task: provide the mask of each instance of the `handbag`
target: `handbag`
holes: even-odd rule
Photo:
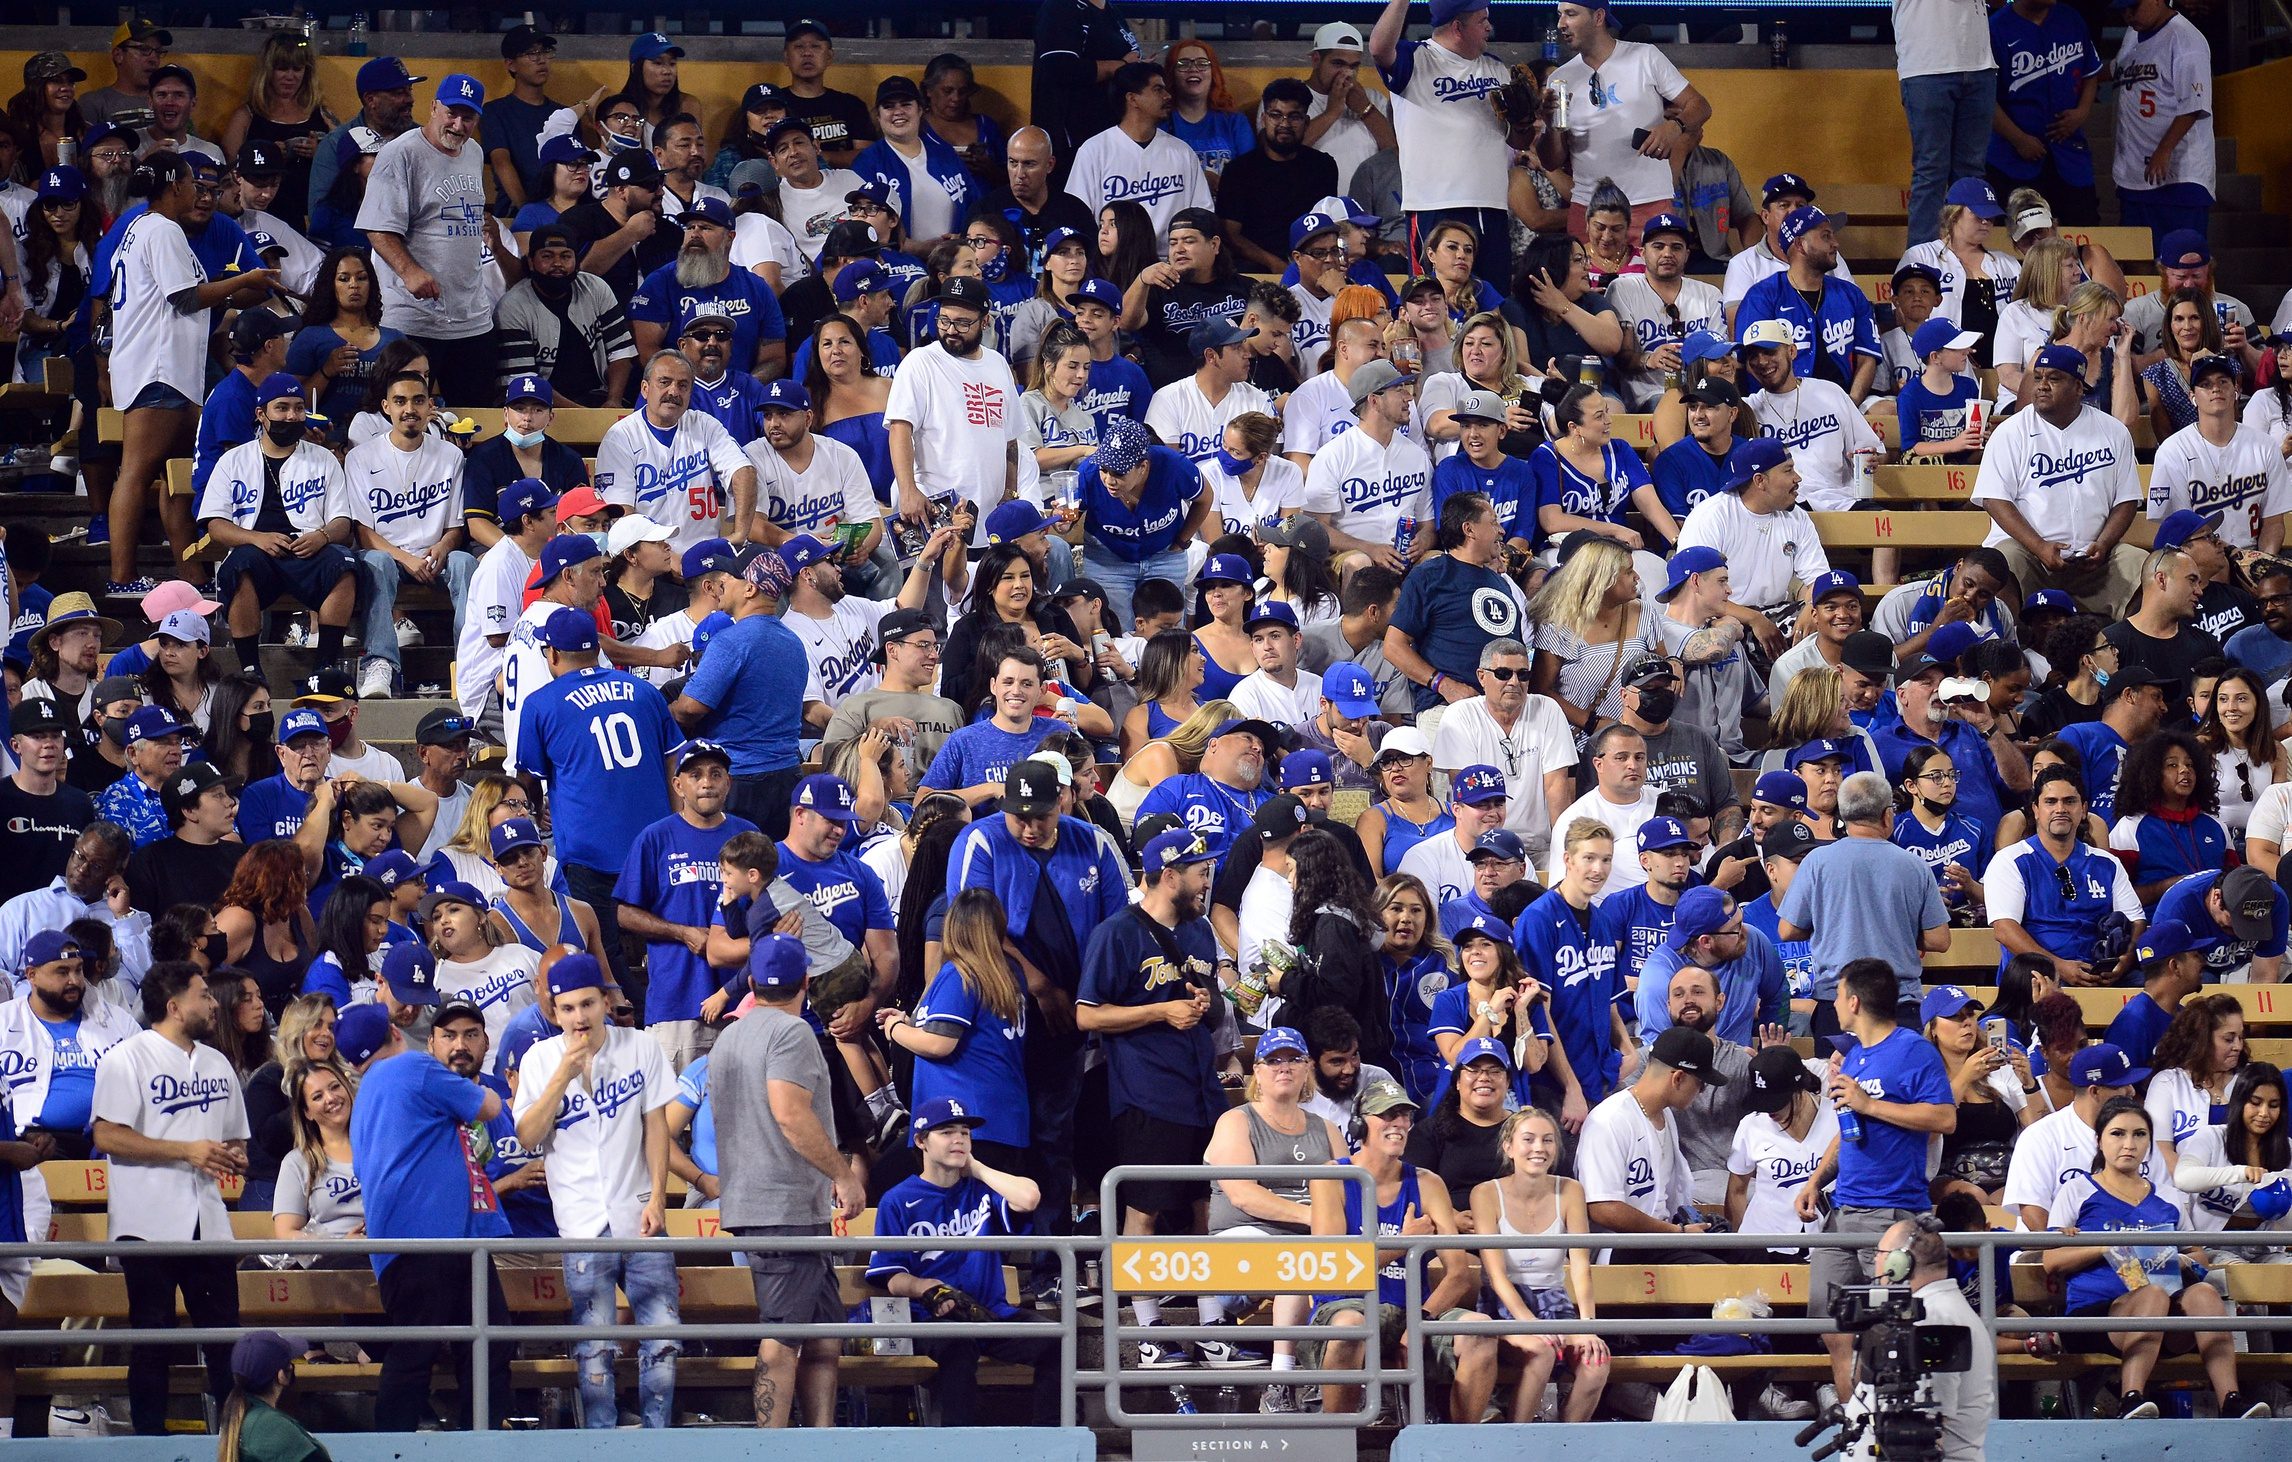
[[[1657,1403],[1652,1420],[1658,1423],[1729,1422],[1736,1420],[1727,1390],[1717,1374],[1707,1366],[1683,1366]]]

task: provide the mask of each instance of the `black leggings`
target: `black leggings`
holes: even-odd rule
[[[472,1323],[470,1257],[456,1254],[401,1254],[382,1271],[378,1286],[388,1324],[408,1327],[454,1326]],[[431,1399],[431,1374],[441,1350],[448,1352],[462,1408],[469,1408],[474,1373],[473,1345],[423,1341],[391,1341],[382,1359],[375,1414],[376,1430],[410,1432],[434,1418]],[[477,1425],[484,1430],[496,1427],[511,1401],[510,1360],[516,1341],[504,1336],[489,1345],[490,1415]],[[489,1318],[495,1323],[506,1322],[509,1311],[492,1264],[487,1265]]]
[[[176,1329],[176,1293],[180,1289],[187,1318],[193,1328],[235,1329],[240,1323],[236,1261],[226,1257],[136,1257],[131,1250],[123,1252],[119,1261],[127,1289],[130,1327],[138,1329]],[[168,1406],[170,1346],[133,1346],[127,1368],[132,1422],[138,1436],[165,1436]],[[200,1347],[207,1370],[207,1393],[219,1406],[232,1390],[229,1342]]]

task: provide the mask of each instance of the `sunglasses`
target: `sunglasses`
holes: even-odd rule
[[[732,332],[719,328],[710,328],[686,332],[685,338],[706,341],[728,342],[732,337]]]
[[[1509,683],[1517,679],[1524,680],[1528,678],[1530,671],[1525,668],[1499,667],[1486,667],[1480,672],[1502,683]]]

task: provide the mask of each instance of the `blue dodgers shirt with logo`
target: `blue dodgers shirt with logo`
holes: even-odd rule
[[[1928,1134],[1866,1115],[1861,1117],[1862,1142],[1840,1141],[1834,1202],[1838,1207],[1899,1208],[1922,1211],[1930,1207],[1925,1165]],[[1955,1099],[1946,1069],[1937,1050],[1917,1032],[1897,1027],[1873,1046],[1862,1046],[1850,1036],[1832,1036],[1834,1048],[1845,1051],[1841,1071],[1875,1100],[1906,1105],[1954,1105]]]
[[[947,738],[923,775],[920,785],[943,792],[990,784],[1000,787],[1011,766],[1031,755],[1052,732],[1064,729],[1063,722],[1037,715],[1025,731],[1012,733],[987,720],[959,728]]]
[[[1113,417],[1120,415],[1142,423],[1153,394],[1153,387],[1145,371],[1135,362],[1118,355],[1104,361],[1093,360],[1090,366],[1087,387],[1077,402],[1093,415],[1102,436]]]
[[[2217,983],[2226,975],[2250,963],[2253,958],[2276,958],[2286,954],[2288,924],[2292,924],[2292,898],[2280,884],[2271,886],[2273,902],[2271,935],[2258,943],[2236,939],[2218,927],[2207,909],[2208,900],[2223,873],[2217,866],[2210,871],[2192,874],[2173,883],[2157,902],[2153,923],[2176,918],[2199,936],[2218,940],[2205,954],[2205,982]]]
[[[723,281],[713,286],[689,287],[678,284],[675,264],[667,264],[646,275],[627,304],[628,319],[661,325],[668,340],[675,341],[693,320],[704,314],[722,315],[730,321],[734,332],[728,359],[734,370],[753,366],[760,343],[785,340],[786,326],[782,309],[770,286],[750,269],[734,267]]]
[[[1674,517],[1682,522],[1695,506],[1705,499],[1726,492],[1730,474],[1726,456],[1715,457],[1690,436],[1674,443],[1656,456],[1651,467],[1651,477],[1659,498]]]
[[[2180,1207],[2160,1194],[2152,1183],[2139,1203],[2130,1205],[2099,1187],[2088,1173],[2075,1173],[2066,1178],[2063,1193],[2054,1206],[2057,1212],[2075,1200],[2075,1229],[2081,1234],[2137,1233],[2142,1230],[2175,1231],[2187,1226]],[[2063,1303],[2070,1313],[2111,1304],[2127,1292],[2127,1284],[2107,1260],[2068,1276]],[[2178,1252],[2167,1246],[2135,1246],[2148,1281],[2172,1290],[2180,1287]]]
[[[802,857],[786,842],[779,843],[779,875],[807,898],[819,912],[855,947],[862,946],[869,930],[891,930],[894,920],[879,877],[845,847],[817,863]]]
[[[1619,971],[1628,984],[1636,981],[1650,956],[1667,942],[1676,917],[1676,904],[1659,903],[1643,883],[1604,897],[1594,908],[1592,928],[1594,938],[1616,947]]]
[[[912,1014],[920,1027],[939,1022],[961,1027],[956,1050],[946,1058],[917,1057],[914,1066],[913,1106],[918,1110],[943,1097],[986,1119],[974,1134],[980,1139],[1022,1149],[1031,1141],[1029,1105],[1018,1096],[1027,1090],[1024,1066],[1027,1003],[1022,993],[1014,1017],[1006,1018],[989,1009],[950,961],[941,967]]]
[[[96,1068],[101,1053],[88,1051],[80,1039],[83,1023],[80,1019],[55,1022],[40,1020],[51,1040],[50,1075],[45,1099],[39,1112],[26,1115],[31,1123],[59,1131],[87,1131],[91,1120]],[[31,1080],[29,1052],[0,1052],[0,1086],[10,1090]]]
[[[1566,461],[1549,442],[1538,445],[1527,461],[1535,483],[1534,515],[1539,523],[1542,509],[1553,506],[1563,513],[1595,522],[1622,524],[1633,492],[1653,483],[1635,451],[1613,440],[1604,447],[1603,477],[1595,481]]]
[[[878,1202],[874,1232],[879,1240],[924,1241],[912,1249],[880,1248],[871,1252],[866,1276],[879,1286],[900,1273],[949,1286],[977,1300],[999,1318],[1019,1313],[1006,1297],[1001,1253],[989,1250],[956,1250],[931,1247],[931,1238],[1009,1235],[1032,1230],[1015,1220],[1006,1202],[976,1176],[967,1175],[945,1189],[917,1174],[898,1183]]]
[[[541,1154],[527,1151],[516,1139],[512,1095],[502,1077],[481,1074],[477,1079],[483,1089],[497,1095],[502,1108],[491,1121],[480,1126],[472,1123],[473,1148],[490,1181],[498,1184],[502,1178],[541,1158]],[[497,1191],[497,1198],[512,1234],[517,1237],[557,1237],[554,1210],[545,1184],[523,1186],[504,1193]],[[504,1061],[504,1070],[515,1070],[514,1063]]]
[[[1503,455],[1495,468],[1481,468],[1459,451],[1438,462],[1432,474],[1430,515],[1437,523],[1443,504],[1450,498],[1469,491],[1488,497],[1495,508],[1498,523],[1507,537],[1532,542],[1538,537],[1535,521],[1538,491],[1535,477],[1526,460]]]
[[[234,824],[243,842],[250,846],[261,841],[294,837],[303,824],[312,795],[294,788],[282,772],[252,784],[242,791]]]
[[[1551,990],[1552,1023],[1589,1104],[1596,1106],[1614,1087],[1622,1058],[1614,1042],[1612,1021],[1615,1004],[1628,994],[1617,965],[1615,944],[1601,941],[1592,930],[1588,910],[1581,916],[1556,889],[1541,896],[1524,911],[1515,931],[1515,945],[1527,970]],[[1558,1081],[1539,1073],[1536,1086],[1539,1093],[1559,1094]]]
[[[1215,963],[1220,952],[1209,921],[1200,917],[1156,934],[1148,929],[1151,918],[1135,905],[1099,924],[1088,940],[1076,1004],[1131,1007],[1191,998],[1195,990],[1211,992],[1208,1016],[1185,1031],[1160,1021],[1100,1041],[1108,1063],[1110,1104],[1115,1115],[1133,1111],[1179,1126],[1209,1129],[1228,1107],[1216,1070],[1223,1002],[1216,997]],[[1174,966],[1163,944],[1173,946],[1184,964]]]
[[[723,377],[712,383],[694,381],[690,406],[717,420],[736,443],[746,444],[762,436],[762,410],[766,392],[763,383],[745,370],[729,369]],[[795,379],[802,379],[801,365],[795,370]]]
[[[2105,826],[2113,826],[2116,820],[2114,806],[2122,766],[2128,747],[2123,737],[2103,721],[2097,720],[2063,727],[2055,733],[2056,737],[2074,748],[2079,755],[2087,801],[2092,812],[2099,816]]]
[[[1448,1069],[1430,1035],[1433,1008],[1459,978],[1436,950],[1428,949],[1403,965],[1396,965],[1390,956],[1382,957],[1389,1008],[1393,1071],[1416,1101],[1429,1109],[1434,1093],[1439,1090]]]
[[[658,689],[626,672],[599,663],[563,674],[530,692],[519,709],[518,768],[542,778],[556,795],[579,797],[580,816],[556,818],[553,833],[560,861],[612,874],[620,872],[631,843],[642,830],[671,812],[666,782],[667,753],[684,739]]]
[[[1793,372],[1802,379],[1814,376],[1818,349],[1827,356],[1842,380],[1852,381],[1860,355],[1879,360],[1884,358],[1869,298],[1856,284],[1825,275],[1818,313],[1811,311],[1784,271],[1761,280],[1747,292],[1737,311],[1738,342],[1755,321],[1780,318],[1793,332],[1797,345]]]
[[[2047,144],[2047,158],[2027,160],[2000,134],[1992,135],[1986,162],[1991,173],[2022,183],[2038,179],[2049,160],[2064,183],[2077,188],[2092,187],[2095,179],[2091,146],[2081,131],[2059,140],[2046,140],[2053,118],[2076,108],[2086,79],[2102,72],[2105,63],[2093,43],[2085,20],[2069,6],[2050,6],[2042,22],[2032,22],[2009,5],[1990,12],[1992,50],[1999,67],[1996,105],[2019,129]]]
[[[1086,460],[1078,471],[1077,498],[1092,546],[1118,561],[1140,564],[1169,549],[1205,489],[1199,469],[1186,456],[1160,445],[1148,448],[1148,479],[1136,508],[1126,505],[1105,484],[1095,460]]]
[[[351,1118],[351,1136],[364,1193],[367,1231],[373,1239],[507,1237],[510,1231],[485,1168],[471,1124],[477,1121],[486,1093],[480,1085],[456,1075],[423,1051],[407,1051],[374,1064],[361,1079]],[[372,1256],[372,1267],[379,1276],[397,1256],[385,1253]]]
[[[669,815],[643,829],[630,847],[613,894],[618,901],[639,907],[668,922],[706,929],[713,924],[722,890],[720,850],[736,833],[757,830],[748,820],[728,815],[715,828],[696,828],[682,815]],[[706,962],[679,941],[647,941],[649,979],[645,997],[644,1024],[697,1019],[702,1002],[719,987]]]
[[[1446,553],[1428,558],[1408,573],[1389,623],[1409,637],[1417,654],[1436,669],[1470,682],[1476,677],[1483,648],[1494,639],[1523,639],[1523,616],[1516,586],[1490,568],[1467,563]],[[1422,684],[1410,686],[1419,713],[1442,703],[1442,696]],[[1397,868],[1397,855],[1387,860]]]
[[[1220,861],[1263,803],[1272,795],[1261,787],[1240,792],[1198,772],[1168,779],[1156,785],[1141,802],[1135,815],[1141,818],[1164,813],[1178,816],[1190,832],[1199,835]]]

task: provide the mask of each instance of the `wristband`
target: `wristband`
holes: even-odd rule
[[[1444,672],[1436,670],[1430,680],[1426,684],[1426,689],[1437,692],[1441,686],[1448,678]]]

